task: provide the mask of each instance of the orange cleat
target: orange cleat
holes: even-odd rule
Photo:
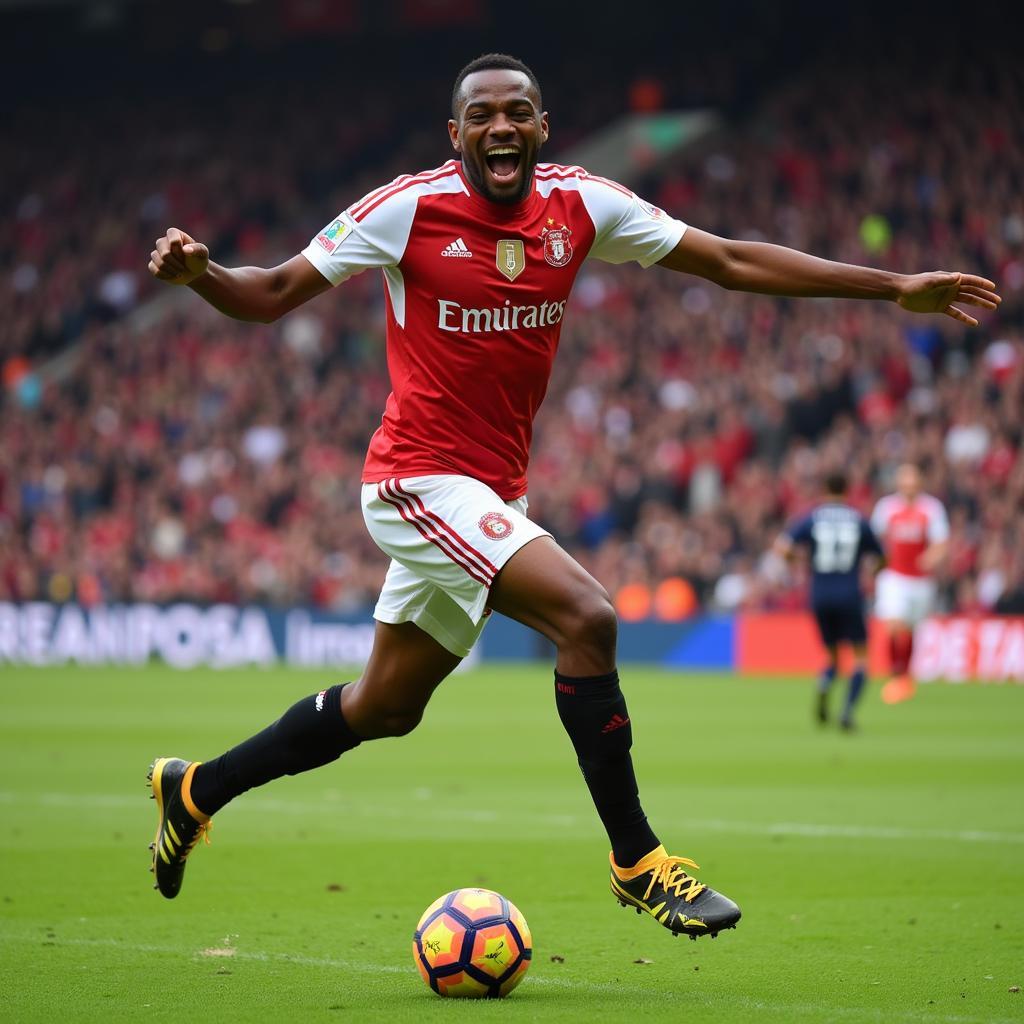
[[[908,674],[895,677],[888,681],[883,687],[881,693],[882,701],[887,704],[896,704],[911,699],[916,691],[916,684],[911,676]]]

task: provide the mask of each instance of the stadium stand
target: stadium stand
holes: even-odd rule
[[[549,395],[536,425],[530,509],[622,602],[666,593],[669,618],[700,607],[789,608],[801,603],[800,579],[781,585],[763,556],[783,523],[815,499],[822,471],[842,464],[853,480],[853,500],[867,510],[907,458],[923,463],[928,486],[952,512],[952,555],[940,578],[945,609],[1021,611],[1024,584],[1024,458],[1020,457],[1024,379],[1024,137],[1007,129],[1024,107],[1024,67],[995,55],[982,67],[929,55],[843,72],[858,55],[832,52],[780,79],[721,136],[636,186],[641,194],[694,225],[726,235],[773,240],[834,258],[911,270],[962,265],[999,281],[1006,302],[976,330],[875,305],[741,297],[663,272],[587,265],[573,295]],[[357,499],[360,461],[386,395],[381,282],[369,274],[270,327],[235,324],[192,301],[166,303],[141,329],[131,315],[158,293],[144,269],[153,238],[172,222],[208,242],[216,258],[263,264],[292,255],[339,209],[397,172],[435,165],[447,157],[441,125],[448,82],[420,92],[408,134],[393,130],[408,114],[409,80],[367,100],[359,118],[339,118],[307,97],[318,90],[315,76],[282,87],[277,81],[186,111],[172,101],[123,97],[84,122],[75,103],[55,104],[45,125],[28,110],[0,149],[5,172],[0,273],[4,275],[0,472],[0,600],[247,602],[354,610],[373,601],[386,565],[365,534]],[[736,114],[736,87],[700,90],[691,71],[684,89],[625,77],[564,112],[566,142],[584,137],[604,116],[653,104],[715,100]],[[571,97],[579,68],[544,83],[553,96]],[[72,345],[59,374],[46,362]]]

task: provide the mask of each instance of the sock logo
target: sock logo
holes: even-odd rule
[[[576,689],[574,685],[566,684],[559,681],[556,685],[557,692],[572,695],[576,695]]]
[[[602,734],[610,733],[629,724],[630,720],[628,716],[624,717],[616,713],[602,729]]]
[[[318,693],[315,699],[315,709],[319,712],[323,710],[326,696],[328,691],[324,690]]]

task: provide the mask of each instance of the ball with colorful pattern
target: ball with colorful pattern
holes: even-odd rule
[[[433,992],[446,997],[473,998],[499,998],[508,994],[521,982],[529,967],[532,956],[532,937],[525,918],[515,905],[494,891],[478,888],[463,888],[448,893],[434,901],[424,912],[416,928],[413,939],[413,958],[421,975]]]

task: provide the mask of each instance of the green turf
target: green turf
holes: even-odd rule
[[[617,906],[606,890],[606,846],[554,712],[548,668],[525,666],[469,672],[446,683],[413,736],[366,745],[328,768],[250,794],[218,815],[212,847],[194,853],[181,896],[171,904],[150,889],[147,848],[156,817],[144,786],[145,767],[154,755],[212,756],[324,682],[316,674],[280,671],[176,673],[170,670],[4,669],[0,675],[0,982],[0,1019],[15,1021],[422,1021],[475,1019],[521,1021],[995,1022],[1024,1019],[1024,948],[1024,742],[1024,687],[924,687],[912,703],[887,709],[870,693],[856,737],[810,727],[808,685],[631,669],[625,676],[637,741],[634,753],[648,813],[671,850],[700,861],[703,877],[739,901],[745,917],[736,931],[692,944]],[[426,989],[412,966],[409,937],[422,908],[447,889],[477,883],[501,890],[525,911],[537,944],[531,973],[512,997],[500,1004],[442,1001]]]

